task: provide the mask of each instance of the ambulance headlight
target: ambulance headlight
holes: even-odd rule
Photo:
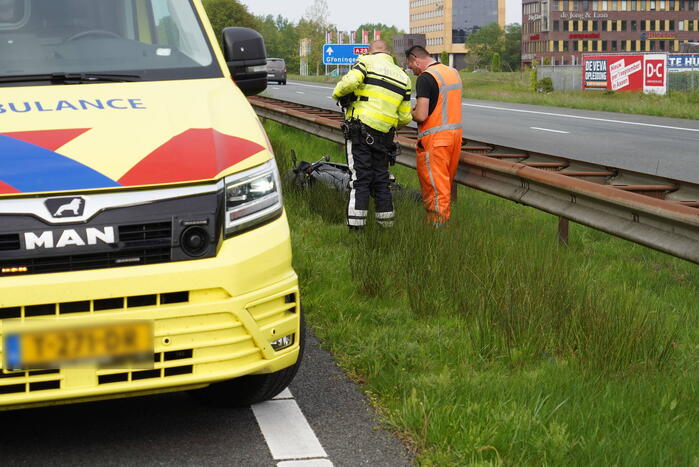
[[[265,164],[229,177],[225,178],[225,233],[227,237],[269,221],[281,215],[283,208],[280,178],[275,160],[270,160]]]

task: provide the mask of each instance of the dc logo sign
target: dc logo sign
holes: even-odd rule
[[[665,87],[666,71],[665,59],[647,59],[644,64],[644,88],[655,88],[659,89]]]
[[[650,79],[654,78],[658,78],[662,79],[664,75],[665,69],[664,71],[665,66],[664,61],[660,60],[650,60],[646,62],[646,76]]]
[[[77,217],[81,217],[83,214],[85,206],[85,200],[81,197],[68,197],[64,198],[54,198],[45,200],[45,205],[53,218],[58,218]]]

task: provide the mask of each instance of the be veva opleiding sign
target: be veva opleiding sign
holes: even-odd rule
[[[368,44],[323,44],[323,65],[350,65],[354,64],[359,56],[368,52]]]
[[[667,89],[667,54],[643,54],[629,55],[625,54],[593,55],[583,55],[583,90],[597,89],[617,91],[640,91],[647,93],[665,94]]]

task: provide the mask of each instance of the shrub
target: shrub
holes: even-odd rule
[[[547,77],[546,77],[538,81],[537,82],[536,87],[536,91],[539,93],[550,93],[554,91],[553,83],[552,82],[551,78]]]
[[[502,67],[500,54],[496,52],[496,53],[493,54],[491,65],[491,71],[494,72],[501,72]]]
[[[536,91],[537,87],[537,63],[536,61],[532,61],[531,65],[530,76],[530,88],[534,91]]]

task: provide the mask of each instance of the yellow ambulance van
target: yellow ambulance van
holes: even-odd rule
[[[269,140],[245,97],[266,87],[265,50],[261,36],[248,28],[226,28],[221,52],[200,0],[0,0],[0,333],[0,408],[8,409],[184,390],[211,404],[238,406],[272,398],[296,375],[304,342],[297,277],[291,265],[290,235],[283,206],[279,176]]]

